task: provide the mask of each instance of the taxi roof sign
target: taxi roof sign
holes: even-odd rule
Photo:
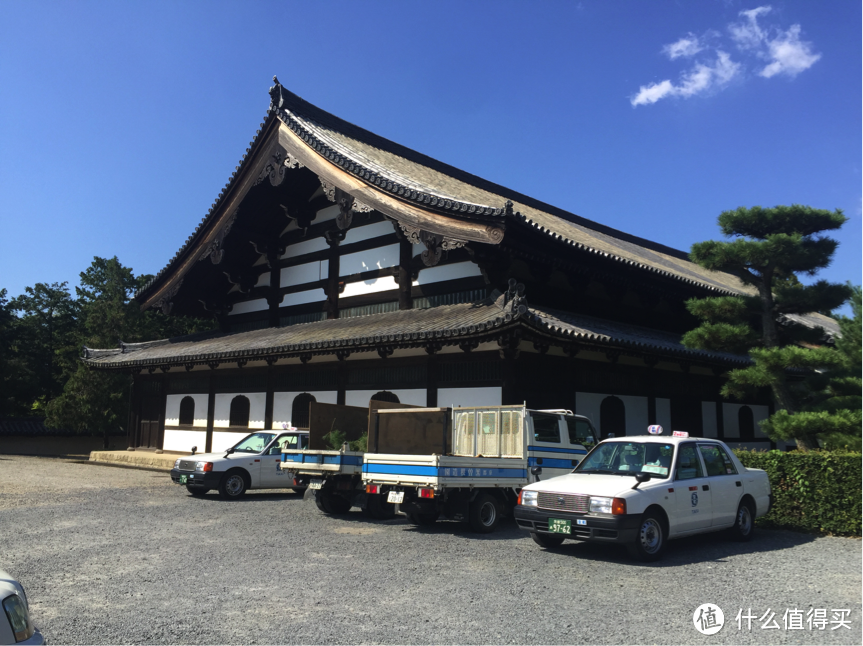
[[[648,433],[653,434],[662,434],[663,430],[662,426],[660,425],[652,425],[648,426]]]
[[[689,433],[688,432],[680,431],[673,431],[672,436],[675,437],[687,438],[689,437]]]

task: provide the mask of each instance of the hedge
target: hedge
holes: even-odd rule
[[[734,451],[745,467],[764,469],[768,473],[774,498],[773,505],[768,514],[758,520],[759,526],[850,536],[861,536],[863,471],[860,453],[841,451],[786,452],[776,451],[752,451],[739,449]]]

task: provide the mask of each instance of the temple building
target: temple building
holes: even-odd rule
[[[569,410],[590,417],[603,436],[643,434],[649,424],[752,446],[770,446],[757,425],[773,411],[769,392],[746,402],[723,401],[719,394],[723,372],[748,363],[747,357],[688,349],[680,343],[681,334],[698,324],[684,309],[688,298],[742,293],[748,290],[736,276],[707,270],[689,261],[686,253],[612,229],[479,178],[354,126],[292,94],[275,80],[268,114],[235,171],[207,214],[167,265],[135,297],[142,308],[160,308],[164,313],[216,318],[218,330],[191,336],[84,351],[84,359],[92,369],[128,371],[134,378],[129,424],[129,446],[169,451],[222,450],[251,430],[307,426],[310,401],[366,406],[372,398],[424,406],[515,404]],[[833,334],[837,324],[826,316],[810,315],[805,321]]]

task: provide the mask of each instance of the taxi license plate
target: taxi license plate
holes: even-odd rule
[[[388,491],[387,502],[390,503],[399,504],[403,503],[404,497],[404,491]]]
[[[179,483],[182,484],[186,484],[188,479],[187,475],[180,475],[179,479]]]
[[[551,533],[571,534],[571,520],[559,519],[550,518],[548,522],[548,528]]]
[[[309,485],[309,489],[316,490],[318,490],[322,488],[323,481],[319,479],[311,479]]]

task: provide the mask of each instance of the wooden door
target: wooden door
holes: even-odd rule
[[[138,446],[148,448],[158,448],[160,427],[162,411],[162,398],[158,395],[147,394],[143,397],[140,420],[140,442]]]

